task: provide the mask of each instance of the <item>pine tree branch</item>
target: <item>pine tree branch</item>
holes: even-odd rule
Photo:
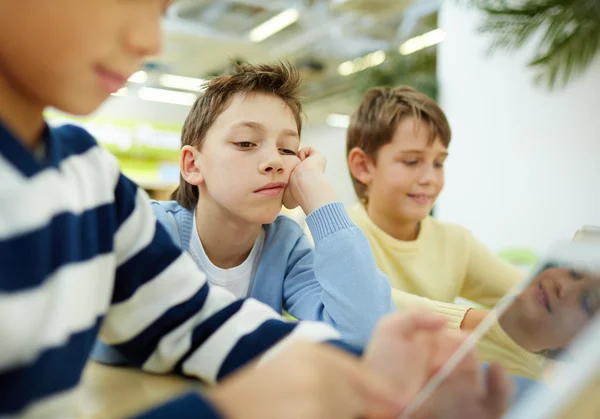
[[[517,5],[507,6],[506,2],[498,0],[472,0],[474,4],[486,13],[486,18],[479,28],[480,32],[492,34],[494,38],[490,46],[490,52],[500,49],[515,49],[520,48],[540,31],[542,35],[538,42],[535,55],[527,65],[540,70],[535,81],[545,81],[551,90],[559,83],[563,86],[575,77],[582,74],[600,51],[600,1],[594,0],[529,0]]]

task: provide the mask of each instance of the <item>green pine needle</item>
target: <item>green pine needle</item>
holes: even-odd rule
[[[490,34],[494,37],[489,51],[500,49],[519,49],[541,30],[541,38],[537,41],[536,52],[527,65],[537,71],[535,82],[546,84],[550,89],[567,85],[570,81],[584,73],[600,50],[600,0],[525,0],[511,6],[507,0],[471,0],[475,5],[486,13],[486,18],[479,28],[481,32]]]

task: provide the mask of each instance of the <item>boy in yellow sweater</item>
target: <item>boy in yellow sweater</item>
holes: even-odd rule
[[[428,96],[410,87],[376,87],[367,92],[351,119],[347,134],[347,156],[350,173],[360,202],[350,212],[351,217],[367,236],[380,269],[391,279],[393,301],[402,309],[414,306],[425,306],[447,317],[451,328],[473,330],[489,312],[487,310],[454,304],[455,297],[462,297],[485,307],[492,307],[525,276],[523,272],[496,256],[463,227],[438,221],[430,216],[435,201],[444,186],[444,163],[448,156],[448,148],[451,138],[451,130],[446,117],[440,107]],[[539,373],[541,358],[523,350],[510,339],[500,327],[495,327],[480,346],[493,345],[485,350],[491,357],[505,360],[510,373],[532,377]]]

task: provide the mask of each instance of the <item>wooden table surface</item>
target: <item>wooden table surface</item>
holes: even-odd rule
[[[106,366],[90,361],[84,371],[77,397],[77,417],[87,419],[124,418],[148,409],[186,391],[193,390],[206,393],[206,388],[196,381],[174,376],[165,376],[149,374],[135,369]]]

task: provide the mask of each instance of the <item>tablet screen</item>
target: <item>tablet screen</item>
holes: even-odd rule
[[[484,359],[488,361],[496,361],[505,367],[511,375],[526,375],[530,378],[542,381],[553,365],[568,362],[573,355],[570,349],[570,345],[583,329],[592,322],[596,313],[600,311],[600,244],[583,241],[558,245],[545,255],[542,260],[530,273],[527,278],[505,297],[497,305],[473,332],[465,342],[415,398],[403,414],[402,418],[408,418],[430,397],[435,397],[435,392],[466,354],[491,336],[501,334],[504,338],[500,342],[507,347],[497,351],[499,359]],[[511,365],[521,363],[526,374],[519,374],[520,370],[510,371],[505,364],[507,357],[511,359]]]

